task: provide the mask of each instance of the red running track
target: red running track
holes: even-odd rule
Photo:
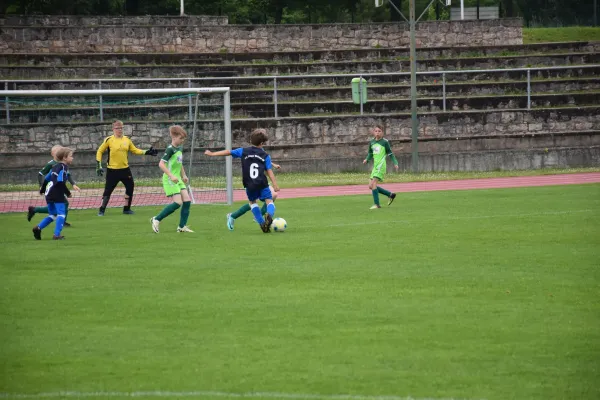
[[[427,191],[462,190],[547,186],[558,185],[600,183],[600,173],[579,173],[577,174],[568,174],[537,176],[458,180],[384,184],[386,189],[397,193]],[[280,193],[279,199],[330,196],[370,194],[367,184],[368,179],[366,177],[364,185],[333,186],[283,189]],[[0,197],[0,213],[9,212],[25,212],[30,205],[41,206],[46,205],[41,196],[36,199],[19,198],[21,199],[4,198]],[[161,193],[139,193],[134,196],[134,205],[161,205],[166,204],[170,201]],[[83,196],[70,199],[71,208],[95,208],[99,206],[101,196]],[[208,203],[225,202],[225,191],[205,193],[195,191],[194,196],[197,203]],[[125,203],[120,195],[114,195],[109,206],[122,207]],[[242,201],[247,199],[244,190],[234,190],[234,201]]]

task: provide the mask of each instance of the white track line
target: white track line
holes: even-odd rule
[[[540,216],[544,216],[561,215],[581,213],[586,213],[595,211],[600,213],[600,210],[584,209],[582,210],[550,211],[548,212],[532,213],[510,214],[483,215],[477,216],[464,216],[432,218],[420,218],[413,220],[386,220],[385,224],[394,223],[403,223],[407,224],[416,223],[431,222],[447,220],[459,220],[480,219],[503,218],[522,218]],[[383,221],[366,221],[362,222],[326,225],[329,227],[338,227],[362,225],[381,224]]]
[[[89,392],[62,391],[58,392],[50,392],[34,394],[14,393],[0,393],[0,398],[15,399],[54,398],[64,397],[83,398],[91,398],[102,397],[106,398],[141,397],[154,397],[161,398],[184,397],[201,397],[244,398],[294,399],[297,400],[469,400],[462,398],[421,398],[393,396],[349,395],[351,394],[331,394],[331,395],[292,393],[263,392],[236,393],[213,391],[196,391],[182,392],[160,391],[118,392]]]

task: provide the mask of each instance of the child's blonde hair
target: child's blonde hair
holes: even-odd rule
[[[187,137],[187,133],[184,128],[178,125],[174,125],[173,127],[172,125],[169,129],[170,136],[181,137],[185,139]]]
[[[64,160],[70,155],[74,153],[74,150],[68,147],[64,147],[60,146],[62,147],[57,151],[56,157],[59,161],[63,161]]]
[[[55,158],[58,151],[58,150],[62,148],[62,146],[60,145],[55,145],[51,148],[51,152],[50,153],[53,158]]]

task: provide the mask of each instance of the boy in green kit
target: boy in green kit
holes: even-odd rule
[[[369,188],[372,192],[374,204],[370,209],[377,209],[381,208],[379,200],[379,193],[388,197],[388,207],[394,201],[396,194],[388,191],[381,187],[377,184],[383,182],[386,171],[386,158],[388,155],[394,164],[394,168],[398,170],[399,166],[396,158],[392,151],[391,146],[387,139],[383,139],[383,126],[377,125],[370,130],[373,136],[369,144],[368,154],[365,160],[363,160],[363,164],[367,163],[373,158],[373,169],[370,176]]]

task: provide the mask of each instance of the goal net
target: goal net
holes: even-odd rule
[[[159,151],[158,156],[128,154],[128,159],[135,184],[132,206],[161,205],[171,202],[164,194],[162,186],[162,172],[157,165],[166,147],[170,145],[169,126],[181,125],[188,133],[183,152],[184,167],[190,180],[189,189],[193,202],[211,204],[224,203],[231,204],[233,200],[232,166],[231,157],[204,157],[204,149],[231,149],[230,91],[227,87],[213,88],[80,90],[21,90],[0,92],[0,212],[25,212],[30,206],[41,207],[46,206],[44,197],[39,194],[38,172],[51,160],[50,149],[56,144],[74,149],[74,161],[70,168],[72,177],[81,191],[72,191],[72,198],[68,199],[70,209],[98,208],[101,203],[106,174],[100,178],[96,173],[96,151],[107,137],[113,135],[112,124],[118,120],[124,123],[124,135],[129,137],[136,147],[143,150],[153,147]],[[120,183],[112,194],[108,207],[121,207],[125,205],[125,187]],[[102,166],[106,168],[108,150],[102,157]]]

